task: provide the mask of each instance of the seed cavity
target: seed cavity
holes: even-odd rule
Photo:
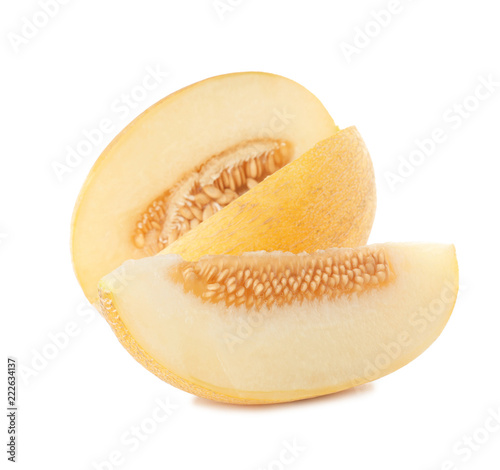
[[[269,253],[246,254],[239,256],[213,256],[205,257],[195,262],[183,262],[170,271],[169,275],[174,281],[183,285],[185,292],[192,292],[204,301],[215,303],[224,302],[227,307],[245,304],[247,308],[287,304],[325,298],[332,299],[342,295],[361,294],[375,288],[379,288],[392,280],[393,276],[390,266],[383,248],[372,247],[354,248],[334,248],[309,254]]]
[[[184,177],[170,190],[163,194],[152,202],[138,220],[132,239],[135,246],[150,255],[155,254],[210,217],[289,162],[291,157],[291,147],[287,142],[269,139],[257,139],[242,143],[212,157],[200,167]]]

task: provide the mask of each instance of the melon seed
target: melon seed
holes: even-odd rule
[[[265,306],[289,304],[306,300],[320,299],[324,297],[330,299],[342,295],[361,294],[388,282],[392,279],[390,267],[383,249],[371,246],[356,249],[346,248],[334,248],[309,254],[261,254],[235,257],[218,255],[206,257],[194,262],[184,262],[177,266],[170,274],[175,281],[182,284],[186,292],[192,292],[203,300],[214,303],[225,302],[226,306],[246,304],[247,309],[254,305],[258,308]]]
[[[135,246],[140,249],[148,249],[148,253],[154,254],[217,212],[287,163],[291,154],[290,146],[286,142],[267,139],[260,139],[245,142],[208,159],[206,163],[183,178],[174,187],[175,189],[160,196],[151,203],[139,218],[132,239]]]

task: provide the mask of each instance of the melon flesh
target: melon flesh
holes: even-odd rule
[[[272,74],[248,72],[224,75],[208,79],[185,88],[156,103],[125,128],[103,152],[87,177],[76,204],[73,217],[71,244],[74,268],[78,279],[88,299],[93,303],[97,298],[97,283],[101,277],[117,267],[125,260],[142,258],[160,251],[164,246],[143,247],[144,241],[136,232],[138,225],[152,203],[212,158],[242,145],[252,151],[270,143],[286,147],[288,160],[294,160],[318,142],[337,132],[338,128],[324,107],[312,93],[291,80]]]
[[[386,273],[378,278],[372,282],[362,280],[364,273],[348,277],[354,281],[328,290],[314,286],[315,294],[299,296],[300,288],[287,301],[280,293],[271,304],[238,305],[211,297],[207,300],[207,286],[195,283],[191,288],[175,274],[190,265],[178,255],[168,254],[127,262],[99,282],[101,310],[120,341],[138,361],[162,379],[182,389],[197,395],[224,402],[250,404],[292,401],[336,392],[383,376],[403,366],[421,354],[441,333],[452,311],[458,290],[458,268],[453,245],[389,243],[354,249],[340,248],[318,252],[313,256],[330,256],[348,259],[358,253],[383,253],[385,268],[375,259],[376,268]],[[209,267],[231,265],[265,266],[280,279],[313,255],[258,252],[238,256],[216,256],[202,258],[199,262]],[[256,300],[266,293],[257,288]]]

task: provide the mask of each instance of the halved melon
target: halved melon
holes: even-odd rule
[[[155,254],[270,175],[298,157],[318,142],[337,132],[337,126],[317,98],[297,83],[277,75],[250,72],[219,76],[194,84],[175,93],[155,104],[126,127],[105,150],[92,169],[81,191],[73,214],[71,247],[75,272],[84,292],[91,302],[97,300],[97,280],[127,259],[135,259]],[[367,153],[361,158],[354,158],[350,169],[336,183],[335,199],[345,201],[341,212],[337,213],[339,206],[334,200],[328,215],[332,222],[342,219],[342,226],[356,226],[356,215],[366,209],[368,222],[357,232],[337,233],[337,243],[343,245],[365,244],[371,226],[373,203],[367,205],[358,194],[360,187],[350,182],[349,171],[361,171],[353,180],[363,182],[362,191],[374,195],[373,169],[366,163]],[[366,152],[357,134],[352,140],[353,148],[345,141],[343,158],[348,159],[361,149]],[[317,188],[337,176],[326,172],[317,176]],[[272,249],[289,249],[285,244],[277,244]],[[286,185],[292,189],[298,181],[287,181]],[[317,159],[326,160],[331,155],[318,155]],[[322,195],[309,194],[310,199]],[[308,171],[307,165],[303,165],[303,171]]]
[[[257,252],[237,256],[221,255],[204,257],[194,262],[186,261],[177,255],[170,254],[128,261],[99,282],[101,310],[120,341],[137,360],[157,376],[179,388],[200,396],[225,402],[251,404],[293,401],[339,391],[383,376],[405,365],[424,351],[440,334],[452,311],[458,291],[458,270],[454,247],[450,245],[428,244],[395,244],[390,243],[357,248],[333,248],[308,254],[274,253]]]

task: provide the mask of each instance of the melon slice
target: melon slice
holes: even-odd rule
[[[356,246],[366,244],[375,217],[376,195],[372,162],[362,139],[355,127],[349,127],[318,143],[299,158],[280,169],[224,208],[165,248],[161,253],[177,253],[187,260],[194,261],[207,254],[228,254],[237,255],[251,251],[288,251],[295,253],[311,251],[330,246]]]
[[[97,299],[97,281],[127,259],[136,259],[155,254],[226,206],[267,177],[297,158],[318,142],[337,132],[338,128],[319,100],[303,87],[288,79],[272,74],[248,72],[225,75],[205,80],[178,91],[155,104],[126,127],[103,152],[87,177],[76,204],[73,216],[71,245],[74,269],[84,292],[92,303]],[[336,245],[354,246],[365,243],[373,220],[374,183],[371,163],[359,135],[351,135],[350,141],[344,140],[344,161],[353,156],[351,168],[343,167],[347,171],[337,183],[335,198],[345,202],[340,213],[336,213],[340,205],[334,202],[328,215],[332,222],[342,219],[342,226],[356,226],[359,213],[366,210],[366,223],[357,230],[337,234]],[[317,187],[340,175],[317,174]],[[372,201],[367,205],[362,198],[365,193],[372,195]],[[275,244],[271,249],[290,249],[284,244]],[[361,172],[350,180],[348,172]],[[329,154],[315,156],[323,160],[330,158]],[[291,188],[297,181],[287,181]],[[332,225],[330,232],[340,227]]]
[[[248,404],[287,402],[332,393],[381,377],[403,366],[421,354],[441,333],[452,311],[458,291],[458,270],[454,246],[439,244],[394,244],[390,243],[356,248],[334,248],[305,254],[255,252],[236,256],[224,255],[208,256],[191,263],[172,253],[138,260],[129,260],[99,282],[100,308],[119,340],[134,358],[159,377],[177,387],[200,396],[224,402]]]

